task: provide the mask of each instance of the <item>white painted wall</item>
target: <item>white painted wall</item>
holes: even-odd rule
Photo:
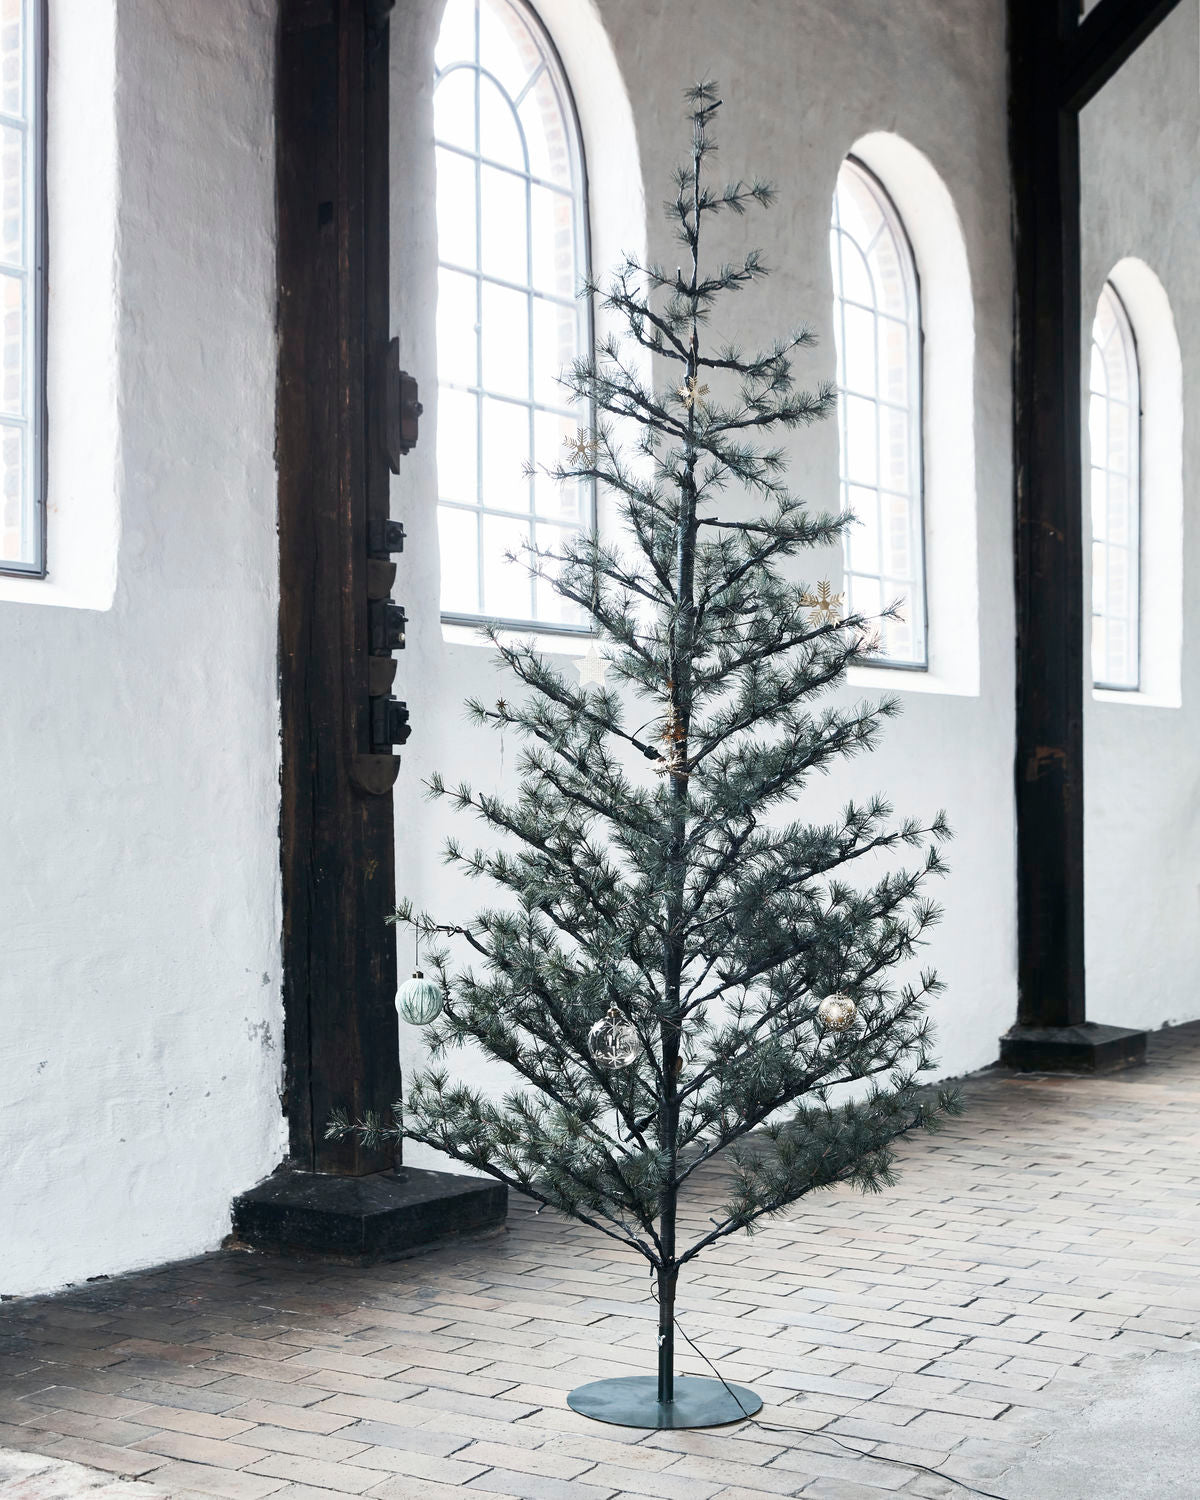
[[[1151,1028],[1200,1016],[1196,975],[1200,968],[1200,709],[1200,503],[1200,429],[1195,396],[1200,387],[1200,185],[1200,5],[1184,0],[1083,113],[1081,124],[1085,373],[1091,319],[1104,281],[1117,266],[1116,282],[1131,309],[1142,346],[1144,415],[1143,594],[1149,616],[1143,625],[1144,694],[1086,694],[1086,957],[1090,1016],[1109,1023]],[[1123,263],[1131,256],[1143,261],[1161,284],[1182,352],[1182,536],[1178,521],[1178,478],[1161,467],[1172,462],[1170,426],[1181,416],[1152,403],[1179,403],[1170,381],[1146,363],[1164,356],[1163,309]],[[1178,614],[1182,563],[1182,619]],[[1161,537],[1164,518],[1172,536]]]
[[[68,134],[88,66],[103,67],[106,31],[117,80],[107,107],[118,159],[117,258],[105,246],[103,202],[93,249],[117,288],[110,357],[58,319],[50,374],[54,427],[49,463],[73,474],[72,504],[100,517],[98,546],[115,540],[114,491],[121,524],[115,585],[63,601],[52,596],[62,561],[51,525],[50,577],[42,603],[0,601],[0,749],[4,808],[0,873],[0,1293],[26,1292],[212,1248],[227,1229],[230,1198],[276,1164],[285,1146],[277,1094],[280,1072],[275,480],[272,456],[274,392],[273,0],[120,0],[112,46],[111,0],[54,0],[50,113],[60,154],[51,175],[52,225],[71,219],[64,191],[94,192],[105,140]],[[53,253],[51,309],[81,245],[61,238]],[[79,451],[97,437],[91,481]]]
[[[104,563],[20,597],[0,590],[0,764],[4,772],[0,961],[0,1293],[31,1291],[214,1247],[227,1227],[229,1198],[272,1168],[286,1145],[277,1096],[280,1068],[273,286],[272,86],[273,0],[121,0],[114,29],[105,0],[56,0],[55,99],[60,238],[69,222],[70,170],[97,210],[95,298],[109,279],[111,319],[94,307],[85,344],[52,343],[50,380],[62,501],[96,537]],[[774,178],[782,205],[748,227],[777,269],[764,294],[739,301],[747,339],[807,317],[824,335],[811,378],[833,374],[827,234],[830,195],[842,153],[872,131],[902,136],[936,172],[962,225],[974,326],[975,577],[950,592],[980,647],[964,692],[904,691],[905,713],[878,753],[814,788],[806,809],[820,819],[845,795],[884,788],[904,812],[946,807],[958,832],[933,957],[950,987],[936,1008],[944,1073],[985,1065],[1015,1013],[1010,468],[1010,278],[1002,0],[841,0],[543,1],[577,91],[590,164],[597,268],[648,236],[651,254],[671,253],[661,222],[642,208],[657,203],[681,138],[679,91],[693,76],[717,71],[728,99],[721,130],[724,166]],[[438,619],[434,451],[436,363],[430,71],[439,0],[411,0],[394,17],[394,322],[427,404],[424,438],[395,483],[395,511],[410,527],[398,588],[412,622],[397,684],[415,719],[397,790],[399,891],[455,920],[486,894],[455,883],[438,858],[451,821],[420,795],[429,771],[509,786],[518,746],[467,727],[461,699],[502,690],[483,648],[444,638]],[[1187,980],[1197,967],[1196,635],[1200,602],[1185,597],[1182,709],[1101,702],[1088,707],[1089,976],[1095,1018],[1152,1025],[1198,1013]],[[1189,0],[1084,119],[1088,296],[1122,255],[1142,256],[1167,288],[1183,345],[1185,393],[1200,371],[1200,285],[1194,263],[1197,4]],[[823,505],[835,497],[836,432],[830,424],[793,440],[795,486]],[[1185,425],[1185,579],[1195,575],[1197,436]],[[111,104],[69,73],[72,54],[116,71]],[[404,1030],[405,1067],[420,1059],[419,1035]],[[71,109],[95,111],[71,146]],[[466,1071],[495,1085],[500,1077],[466,1058]],[[61,245],[55,277],[67,275],[70,245]]]
[[[827,243],[830,203],[839,162],[868,132],[893,131],[917,149],[944,184],[963,227],[974,317],[975,463],[960,503],[976,503],[977,576],[957,592],[964,635],[979,634],[978,658],[947,692],[921,691],[888,672],[886,687],[901,690],[906,711],[879,751],[812,788],[804,809],[819,820],[846,796],[884,789],[903,812],[930,813],[944,804],[959,835],[949,852],[954,874],[941,888],[947,915],[930,952],[950,988],[936,1007],[943,1072],[955,1074],[995,1060],[998,1036],[1015,1018],[1010,370],[1011,286],[1005,121],[1004,11],[1000,0],[916,0],[902,7],[882,7],[870,0],[755,0],[734,6],[723,0],[668,0],[652,9],[635,0],[574,0],[542,9],[576,87],[591,177],[596,270],[646,231],[652,257],[676,254],[656,209],[685,138],[680,92],[695,77],[716,72],[727,102],[720,121],[721,163],[728,174],[759,173],[777,182],[781,203],[771,214],[737,222],[728,248],[760,242],[775,272],[764,291],[738,298],[739,337],[765,339],[797,321],[810,320],[822,334],[822,349],[801,371],[813,380],[833,377],[832,292]],[[484,887],[459,882],[439,862],[439,846],[451,830],[474,833],[421,795],[421,782],[433,770],[489,788],[511,784],[518,745],[467,726],[460,702],[470,693],[493,699],[503,689],[485,650],[439,628],[435,498],[435,228],[432,215],[431,59],[441,0],[413,0],[393,20],[393,299],[405,366],[419,375],[426,405],[425,436],[396,482],[394,509],[410,529],[398,589],[412,620],[396,690],[409,700],[414,722],[397,789],[399,891],[454,921],[492,896]],[[822,507],[836,505],[837,435],[832,422],[791,441],[795,487]],[[631,103],[636,156],[651,213],[647,231],[628,218],[634,195],[610,188],[613,157],[625,149],[628,133],[608,78],[615,65]],[[477,1080],[499,1085],[502,1071],[457,1055],[452,1064]],[[405,1026],[401,1044],[409,1071],[422,1057],[420,1033]],[[813,575],[838,577],[840,562],[833,557]],[[413,1164],[429,1159],[420,1148],[409,1148]]]

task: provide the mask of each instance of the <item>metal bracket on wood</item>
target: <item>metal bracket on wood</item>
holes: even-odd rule
[[[419,437],[419,419],[423,411],[416,379],[399,367],[399,338],[393,338],[388,345],[385,373],[385,441],[389,464],[394,475],[400,473],[400,459],[412,450]]]
[[[389,751],[406,742],[411,731],[407,706],[391,694],[396,669],[390,653],[405,648],[406,611],[390,597],[398,567],[390,558],[403,550],[405,535],[403,524],[378,511],[367,517],[367,593],[368,707],[365,725],[372,758],[392,763],[391,787],[399,762]],[[388,465],[393,473],[400,473],[400,459],[411,451],[418,439],[421,408],[416,380],[399,367],[399,338],[387,342],[379,389],[382,399],[381,438]],[[382,768],[371,780],[382,780]],[[386,488],[377,493],[386,500]]]

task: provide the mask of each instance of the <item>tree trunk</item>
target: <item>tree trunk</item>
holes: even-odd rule
[[[658,1403],[669,1404],[674,1400],[674,1309],[675,1293],[678,1271],[673,1262],[658,1271],[659,1328],[658,1345]]]

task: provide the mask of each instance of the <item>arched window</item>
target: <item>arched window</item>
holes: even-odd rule
[[[1132,326],[1122,301],[1111,282],[1106,282],[1100,296],[1092,331],[1089,395],[1090,483],[1092,530],[1092,667],[1095,686],[1134,691],[1139,685],[1140,544],[1140,381],[1137,349]]]
[[[877,663],[922,669],[927,665],[922,484],[921,336],[918,280],[912,251],[895,207],[879,180],[861,162],[849,157],[840,168],[834,199],[831,238],[839,403],[841,504],[857,518],[846,537],[845,570],[849,611],[871,616],[898,600],[902,619],[882,622]]]
[[[590,346],[588,306],[576,294],[588,268],[584,162],[570,91],[553,46],[534,14],[519,0],[448,0],[436,48],[435,117],[439,283],[437,324],[439,524],[443,619],[465,621],[489,618],[559,630],[582,629],[579,618],[546,582],[533,580],[520,558],[523,546],[558,547],[566,534],[593,524],[594,496],[590,486],[558,486],[531,468],[561,459],[563,442],[589,421],[569,406],[557,376]]]

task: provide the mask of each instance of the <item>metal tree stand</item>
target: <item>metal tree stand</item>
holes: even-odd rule
[[[658,1272],[659,1332],[658,1375],[611,1378],[583,1385],[568,1395],[568,1406],[589,1418],[617,1425],[653,1429],[674,1429],[712,1427],[740,1421],[759,1412],[763,1403],[756,1393],[744,1387],[716,1379],[674,1375],[674,1301],[677,1267]]]

